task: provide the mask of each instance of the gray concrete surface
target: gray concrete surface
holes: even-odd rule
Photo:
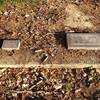
[[[20,40],[4,40],[1,48],[4,50],[19,50],[20,48]]]
[[[100,49],[100,33],[67,33],[66,37],[67,35],[67,45],[68,49],[91,49],[95,50],[96,49]]]

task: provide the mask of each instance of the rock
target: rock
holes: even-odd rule
[[[78,28],[82,30],[89,28],[88,29],[94,28],[93,27],[95,26],[91,23],[90,18],[91,17],[83,13],[77,5],[73,4],[68,4],[66,8],[66,10],[67,16],[66,14],[67,18],[66,16],[65,26],[73,28]]]
[[[20,49],[20,40],[4,40],[2,45],[2,49],[5,50],[15,50],[13,49],[18,50]]]
[[[100,49],[100,33],[67,33],[67,45],[68,49],[91,49],[95,50],[96,49]]]
[[[5,13],[4,11],[4,15],[8,16],[6,15],[10,14],[6,11]]]
[[[85,77],[88,75],[85,73],[82,75]]]
[[[25,16],[26,18],[30,16],[31,15],[26,14]]]

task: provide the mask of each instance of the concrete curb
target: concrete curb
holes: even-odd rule
[[[100,64],[84,64],[78,63],[80,64],[20,64],[12,65],[6,64],[8,65],[4,64],[6,65],[0,65],[0,68],[31,68],[29,67],[36,68],[73,68],[71,69],[76,68],[87,68],[85,67],[99,68],[100,70]]]

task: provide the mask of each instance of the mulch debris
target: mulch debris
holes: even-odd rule
[[[56,69],[48,69],[40,68],[36,69],[31,68],[25,69],[9,69],[3,70],[3,72],[0,77],[0,100],[58,100],[56,99],[61,100],[99,100],[100,98],[100,75],[96,70],[91,67],[87,68],[81,69],[63,69],[65,68],[60,69],[54,68]]]

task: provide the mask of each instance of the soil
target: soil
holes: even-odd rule
[[[4,11],[0,11],[0,39],[21,39],[21,49],[18,51],[13,51],[7,52],[0,49],[0,60],[6,58],[8,54],[10,58],[14,55],[18,55],[20,61],[22,54],[24,58],[22,60],[27,59],[26,56],[24,57],[27,53],[34,58],[34,61],[38,61],[41,60],[41,63],[66,63],[70,62],[73,63],[77,62],[92,63],[100,63],[100,50],[67,50],[66,39],[66,32],[100,32],[100,0],[39,0],[34,6],[26,4],[24,7],[15,6],[15,5],[8,4]],[[30,68],[25,69],[25,68],[12,69],[8,68],[0,69],[0,100],[100,100],[100,74],[97,69],[90,68],[78,69],[71,69],[57,68],[49,69],[40,68],[36,69]]]
[[[40,0],[42,1],[37,1],[37,3],[32,6],[31,6],[27,4],[23,7],[16,6],[14,5],[8,4],[4,11],[1,11],[0,16],[0,38],[3,39],[21,39],[21,50],[25,49],[24,55],[26,53],[28,48],[30,52],[33,57],[33,58],[37,58],[34,61],[37,59],[41,59],[41,61],[37,60],[37,61],[45,63],[66,63],[70,62],[72,63],[76,63],[81,61],[85,63],[100,63],[100,50],[67,50],[66,39],[66,33],[69,32],[100,32],[100,1],[98,0],[50,0],[44,1],[46,0]],[[2,50],[0,50],[2,56],[6,55],[4,54]],[[11,56],[15,53],[11,52]],[[6,53],[9,55],[8,51]],[[21,53],[19,50],[19,54]],[[35,56],[38,55],[40,56]]]
[[[97,70],[90,67],[91,68],[77,69],[47,69],[41,68],[35,69],[31,68],[25,69],[1,69],[2,73],[0,73],[0,100],[100,100],[100,75],[97,71]]]

